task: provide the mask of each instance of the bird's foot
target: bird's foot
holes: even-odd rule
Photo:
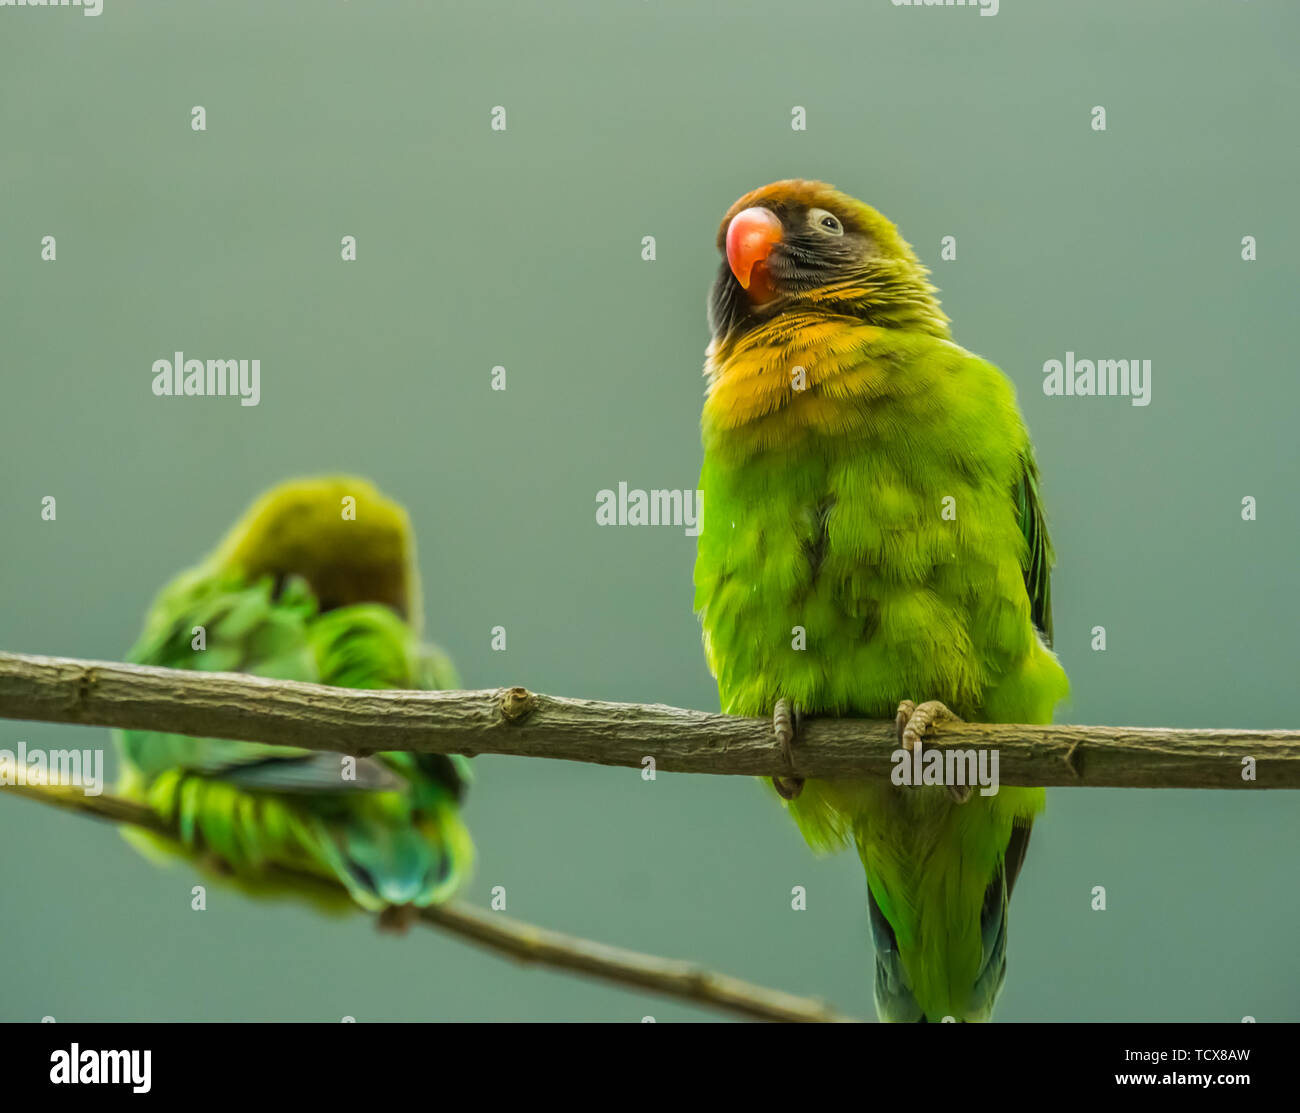
[[[379,914],[376,922],[378,931],[401,935],[405,935],[418,916],[420,910],[413,904],[408,903],[400,905],[388,905]]]
[[[928,701],[918,705],[910,700],[902,700],[898,706],[896,714],[896,726],[899,739],[904,749],[910,752],[915,749],[916,745],[929,737],[937,724],[944,722],[961,722],[960,718],[940,701]]]
[[[780,743],[785,763],[788,769],[793,770],[793,747],[802,718],[800,710],[785,699],[777,699],[773,714],[773,725],[774,733]],[[797,798],[803,790],[804,779],[791,774],[787,776],[775,776],[770,779],[778,794],[787,801]]]
[[[937,724],[945,722],[962,722],[960,718],[940,701],[927,701],[917,706],[912,700],[902,700],[898,706],[896,714],[896,728],[901,745],[906,751],[910,752],[932,735]],[[957,804],[965,803],[971,797],[971,787],[966,785],[946,785],[950,795]]]

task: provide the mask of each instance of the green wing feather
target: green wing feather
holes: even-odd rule
[[[1050,573],[1054,562],[1054,555],[1047,530],[1039,493],[1039,473],[1031,447],[1026,446],[1022,456],[1022,471],[1016,486],[1015,496],[1021,531],[1027,543],[1027,552],[1023,564],[1025,585],[1030,600],[1032,619],[1050,648],[1053,640]]]
[[[276,679],[316,681],[318,676],[306,630],[316,614],[316,601],[303,581],[291,577],[275,599],[270,576],[248,585],[234,574],[201,571],[182,574],[162,591],[147,616],[143,633],[126,658],[134,663],[203,671],[245,672]],[[123,757],[146,781],[173,767],[201,773],[213,773],[270,756],[311,755],[311,751],[216,739],[195,739],[168,733],[131,731],[120,734]]]

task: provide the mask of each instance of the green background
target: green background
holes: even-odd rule
[[[429,633],[453,651],[467,684],[715,709],[690,598],[695,541],[676,528],[598,528],[594,496],[602,487],[693,488],[698,472],[705,292],[716,270],[715,227],[737,195],[777,177],[821,177],[881,208],[932,266],[959,342],[1007,370],[1036,439],[1054,540],[1057,647],[1075,686],[1062,720],[1135,725],[1296,727],[1297,381],[1295,359],[1298,6],[1290,2],[1005,2],[994,19],[963,9],[896,9],[886,0],[812,4],[660,2],[106,2],[97,20],[70,9],[0,9],[0,522],[0,647],[29,652],[120,659],[157,587],[204,553],[258,491],[288,476],[343,469],[364,474],[410,506],[419,534]],[[291,903],[260,904],[212,886],[206,913],[191,912],[189,867],[154,868],[104,826],[14,798],[0,800],[0,918],[5,946],[0,1019],[697,1019],[715,1014],[505,961],[429,931],[380,937],[365,916],[331,922]],[[872,1016],[864,883],[852,855],[819,860],[752,781],[485,757],[466,812],[480,852],[469,900],[505,885],[510,915],[628,947],[683,957]],[[1299,796],[1288,791],[1052,790],[1011,909],[1010,969],[999,1020],[1300,1019]],[[153,396],[150,366],[178,349],[201,358],[261,358],[262,402]],[[1153,403],[1043,396],[1041,365],[1072,350],[1081,358],[1150,358]],[[108,746],[107,731],[0,721],[0,746]],[[359,261],[340,262],[340,237],[358,236]],[[808,911],[790,911],[791,886],[808,887]],[[957,236],[958,260],[938,261],[943,235]],[[1241,236],[1258,237],[1258,262],[1241,261]],[[58,262],[39,260],[45,234],[57,235]],[[192,105],[208,109],[207,133],[190,130]],[[508,131],[489,129],[492,106],[508,108]],[[495,364],[507,367],[508,391],[488,389]],[[1090,910],[1092,886],[1106,886],[1108,911]],[[1108,131],[1091,130],[1091,106],[1106,106]],[[790,129],[791,106],[807,108],[807,132]],[[508,629],[507,653],[488,647],[496,624]],[[1090,650],[1092,626],[1106,626],[1108,650]],[[53,494],[58,521],[41,521],[40,498]],[[1258,499],[1258,521],[1240,520],[1244,495]],[[657,237],[657,260],[641,260],[641,236]]]

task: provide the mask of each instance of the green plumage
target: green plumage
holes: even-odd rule
[[[809,205],[834,212],[864,243],[851,260],[814,282],[788,279],[790,293],[758,308],[741,304],[725,265],[714,293],[715,335],[706,370],[711,384],[704,414],[703,519],[695,580],[707,651],[726,713],[766,717],[782,697],[808,714],[893,719],[900,700],[940,700],[965,720],[1046,723],[1068,686],[1047,642],[1051,628],[1048,571],[1051,560],[1032,451],[1009,381],[993,366],[954,345],[920,265],[885,219],[849,197],[809,183],[783,183],[741,200],[770,206],[782,216],[793,258],[806,261],[818,247],[798,215]],[[788,808],[814,847],[856,846],[866,868],[877,957],[876,1001],[884,1020],[987,1019],[1005,969],[1006,908],[1034,815],[1044,806],[1042,789],[1008,788],[957,805],[943,787],[907,788],[865,779],[809,782]],[[805,381],[792,386],[791,367],[802,368]]]
[[[356,759],[302,749],[129,730],[118,734],[123,763],[121,791],[148,804],[179,827],[179,841],[134,832],[127,835],[141,849],[187,855],[255,894],[304,893],[328,906],[346,907],[349,900],[374,911],[393,905],[425,906],[446,899],[462,882],[472,862],[472,847],[458,809],[469,775],[464,758],[392,752]],[[352,688],[439,688],[459,686],[446,656],[420,642],[413,622],[402,614],[418,597],[406,514],[363,481],[342,478],[285,484],[264,496],[207,562],[177,578],[160,593],[128,658],[136,663],[206,671],[231,671]],[[294,883],[292,873],[305,873],[341,884],[338,901],[315,885]],[[344,496],[358,500],[355,521],[341,516]],[[332,605],[324,606],[313,582],[327,586]]]

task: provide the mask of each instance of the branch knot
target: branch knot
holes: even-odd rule
[[[509,723],[516,723],[521,721],[529,715],[536,707],[536,697],[525,688],[519,686],[503,690],[499,705],[502,718]]]

